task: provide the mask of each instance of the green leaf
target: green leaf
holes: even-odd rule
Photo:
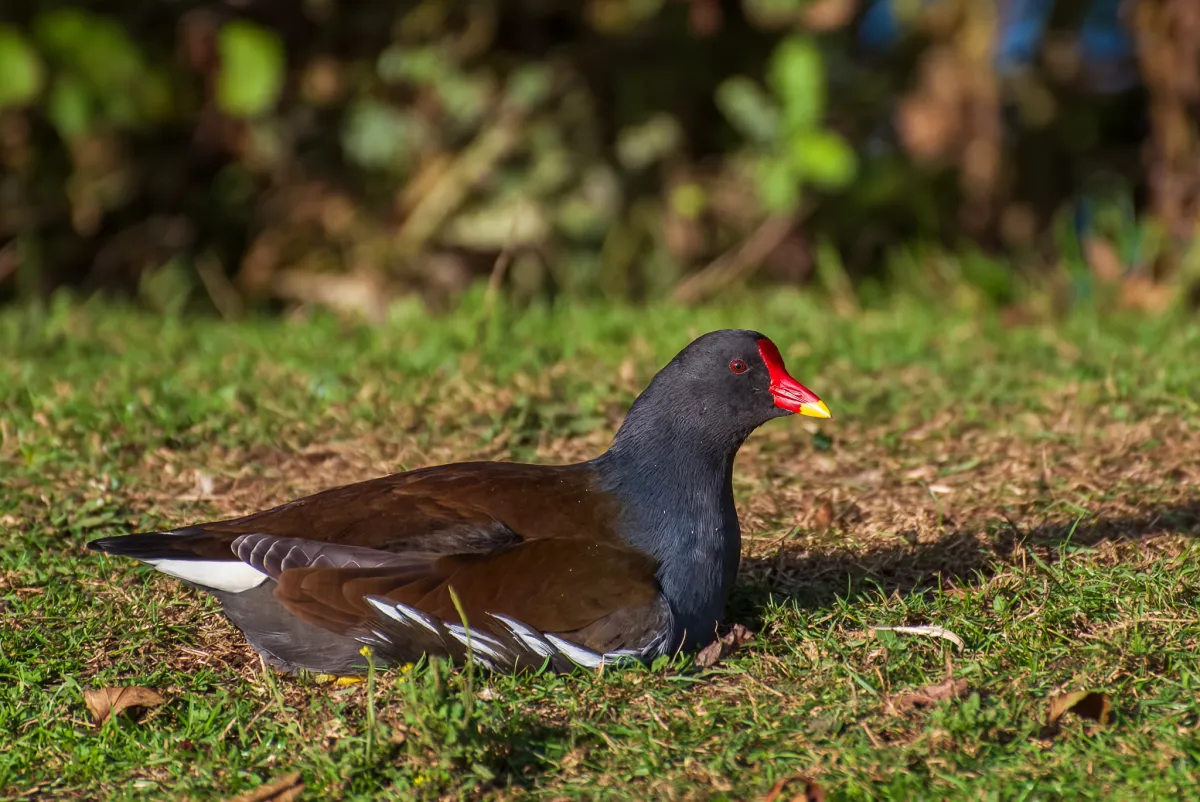
[[[850,145],[838,134],[828,131],[808,131],[794,134],[790,141],[790,162],[807,182],[825,189],[834,189],[846,186],[854,177],[857,170],[857,157]]]
[[[825,79],[823,58],[812,38],[793,34],[781,41],[773,53],[768,70],[768,82],[782,108],[784,122],[791,131],[815,128],[823,114],[825,103]]]
[[[672,209],[675,213],[688,220],[697,220],[707,207],[708,199],[705,189],[698,183],[689,181],[680,184],[673,189],[670,195],[669,200]]]
[[[157,70],[148,70],[137,84],[137,103],[141,117],[145,120],[154,121],[160,121],[169,118],[175,107],[175,98],[172,83],[167,73]]]
[[[81,75],[85,77],[95,86],[103,89],[105,93],[111,95],[124,93],[135,85],[140,80],[146,69],[146,62],[138,45],[118,21],[99,15],[89,15],[88,34],[84,48],[73,54]]]
[[[32,26],[35,39],[43,50],[51,59],[74,64],[78,54],[88,45],[89,30],[92,26],[92,15],[82,10],[71,8],[63,8],[41,13],[35,18]]]
[[[137,44],[120,23],[109,17],[74,8],[62,8],[40,14],[35,20],[33,26],[35,37],[50,59],[70,68],[91,86],[102,90],[106,94],[124,91],[139,80],[145,69],[145,60]]]
[[[715,98],[717,106],[734,128],[747,139],[753,142],[763,143],[773,141],[778,134],[779,126],[779,111],[775,104],[753,80],[743,76],[734,76],[723,81],[717,88]]]
[[[416,152],[424,133],[421,119],[386,104],[371,100],[364,100],[353,107],[346,119],[341,136],[342,144],[349,156],[359,165],[370,168],[395,169],[402,168]]]
[[[445,79],[437,85],[437,93],[447,117],[460,125],[472,125],[486,112],[489,92],[489,88],[486,80],[457,73],[447,75]]]
[[[64,139],[70,139],[85,133],[90,129],[94,115],[92,97],[85,85],[71,75],[60,75],[53,84],[46,101],[46,114],[52,124]]]
[[[616,148],[619,162],[627,169],[640,170],[666,158],[677,150],[683,137],[682,129],[673,116],[660,112],[641,124],[627,126],[618,132]]]
[[[553,75],[549,69],[539,63],[521,65],[512,71],[506,80],[505,94],[509,102],[522,109],[531,110],[546,100],[553,90]]]
[[[798,206],[800,199],[800,182],[793,170],[789,169],[787,164],[771,157],[762,157],[756,165],[756,176],[759,196],[762,203],[767,210],[774,213],[794,210]]]
[[[73,86],[59,91],[59,97],[53,101],[59,109],[56,125],[78,132],[82,129],[84,117],[80,100],[85,92],[89,117],[122,126],[136,126],[166,118],[173,107],[174,98],[168,69],[153,65],[145,50],[117,19],[75,8],[62,8],[38,14],[33,24],[34,36],[41,49],[60,75],[69,75]]]
[[[24,105],[36,98],[42,87],[44,79],[43,66],[35,50],[19,31],[10,26],[0,26],[0,109]]]
[[[424,86],[434,86],[454,71],[444,54],[437,47],[412,47],[393,45],[382,52],[377,62],[377,72],[380,78],[388,83],[407,83]]]
[[[252,23],[240,20],[225,24],[219,33],[218,47],[220,66],[217,83],[217,102],[222,111],[234,117],[254,117],[269,111],[277,101],[283,84],[286,64],[282,42],[275,33]]]

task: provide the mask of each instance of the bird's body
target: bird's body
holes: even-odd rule
[[[764,420],[797,411],[829,417],[822,402],[787,375],[775,346],[756,332],[724,331],[702,336],[665,367],[636,401],[608,451],[591,461],[561,466],[487,462],[458,463],[414,470],[324,491],[259,513],[162,532],[102,539],[88,545],[97,550],[141,559],[218,597],[230,619],[269,663],[286,670],[305,669],[336,674],[360,674],[367,663],[360,650],[367,644],[381,665],[412,662],[424,655],[473,659],[494,669],[597,667],[602,661],[645,660],[712,641],[737,571],[741,536],[732,491],[732,462],[744,438]]]

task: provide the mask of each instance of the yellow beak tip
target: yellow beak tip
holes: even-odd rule
[[[811,417],[823,419],[830,419],[832,416],[826,404],[822,401],[802,404],[799,410],[800,414]]]

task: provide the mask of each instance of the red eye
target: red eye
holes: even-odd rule
[[[729,364],[729,369],[735,374],[743,374],[747,369],[747,365],[742,359],[734,359]]]

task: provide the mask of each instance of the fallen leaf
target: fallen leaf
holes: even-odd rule
[[[754,638],[754,634],[741,624],[734,624],[728,632],[705,647],[698,653],[695,660],[698,665],[704,668],[710,668],[722,659],[735,651],[740,646]]]
[[[695,661],[698,665],[705,668],[710,667],[720,660],[722,654],[722,643],[719,639],[714,641],[702,649],[697,655]]]
[[[833,507],[827,500],[817,506],[813,514],[814,520],[817,528],[824,530],[829,528],[834,520],[835,514]]]
[[[927,686],[917,691],[903,694],[890,701],[894,711],[900,712],[912,709],[918,709],[930,707],[940,701],[960,698],[965,695],[968,689],[968,682],[964,679],[955,679],[951,677],[938,684]]]
[[[723,640],[734,645],[741,645],[754,639],[756,634],[741,624],[734,624],[726,635]]]
[[[327,747],[331,746],[346,737],[349,733],[341,719],[337,718],[332,718],[327,722],[322,733],[323,741]]]
[[[289,802],[298,798],[305,786],[301,781],[301,772],[294,772],[282,776],[271,782],[263,785],[256,789],[228,799],[227,802]]]
[[[103,724],[110,716],[114,716],[132,708],[142,708],[155,707],[164,703],[164,698],[152,689],[140,686],[127,686],[87,690],[83,691],[84,699],[97,727]]]
[[[781,799],[784,789],[793,782],[801,782],[805,785],[803,793],[790,798],[792,802],[823,802],[826,798],[824,789],[816,782],[802,775],[795,775],[782,778],[773,785],[763,802],[776,802]]]
[[[840,719],[833,714],[827,714],[814,717],[808,721],[808,731],[816,735],[829,736],[837,735],[843,729],[843,725]]]
[[[904,478],[911,480],[920,481],[926,480],[932,477],[936,472],[932,466],[924,465],[909,470],[904,474]]]
[[[959,636],[951,631],[938,626],[927,625],[929,626],[873,626],[872,631],[891,631],[904,634],[916,634],[945,639],[951,642],[960,650],[964,648],[965,644]]]
[[[1061,718],[1067,713],[1073,713],[1078,716],[1095,721],[1103,725],[1108,724],[1111,712],[1111,699],[1106,693],[1093,691],[1075,691],[1050,698],[1047,726],[1053,728],[1057,726]]]

